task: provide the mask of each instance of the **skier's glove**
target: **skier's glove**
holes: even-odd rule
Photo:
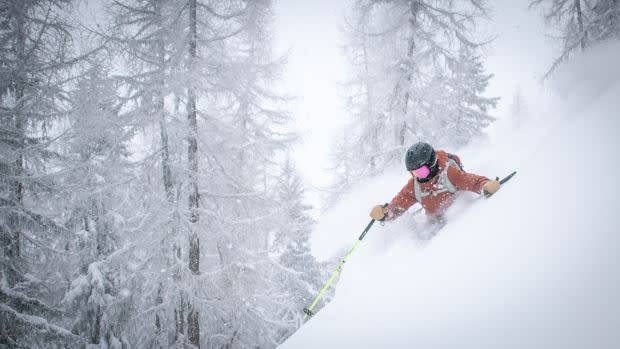
[[[388,210],[386,205],[377,205],[375,206],[374,206],[370,213],[371,218],[377,221],[383,221],[386,217]]]
[[[495,180],[488,180],[483,186],[483,194],[485,197],[489,197],[499,190],[500,186],[500,185],[499,181]]]

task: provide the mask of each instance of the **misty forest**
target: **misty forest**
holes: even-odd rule
[[[314,256],[310,239],[319,220],[360,184],[402,164],[406,148],[420,140],[457,151],[487,139],[487,128],[499,119],[495,109],[504,97],[488,88],[496,73],[485,67],[485,54],[498,37],[479,28],[493,19],[493,1],[480,0],[347,0],[340,18],[341,53],[346,64],[346,81],[339,81],[339,97],[347,113],[328,116],[343,125],[332,136],[328,162],[315,165],[330,176],[331,182],[320,190],[319,204],[310,195],[295,147],[304,147],[304,134],[296,129],[295,95],[286,88],[287,56],[274,48],[278,3],[290,0],[0,0],[0,348],[277,348],[305,324],[303,309],[313,300],[340,261],[342,250],[322,260]],[[539,83],[551,80],[576,56],[620,38],[620,0],[527,0],[522,3],[532,18],[543,21],[554,35],[555,56],[547,62]],[[337,283],[314,308],[315,313],[337,299]],[[512,113],[520,115],[525,102],[520,94],[513,96]]]

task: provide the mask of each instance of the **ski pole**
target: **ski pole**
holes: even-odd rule
[[[358,239],[351,248],[345,255],[334,272],[331,275],[327,282],[313,301],[309,306],[303,309],[304,313],[305,313],[304,320],[314,315],[313,310],[324,294],[329,288],[336,277],[340,272],[348,259],[352,253],[356,250],[359,245],[376,220],[372,219],[361,234]],[[385,203],[384,207],[388,205]]]
[[[513,171],[513,172],[501,180],[499,180],[500,185],[502,185],[511,179],[517,172],[518,171]]]

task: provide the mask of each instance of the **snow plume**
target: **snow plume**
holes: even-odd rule
[[[558,70],[545,87],[551,93],[535,105],[530,103],[531,118],[528,124],[510,134],[496,133],[487,144],[462,150],[466,170],[490,176],[506,174],[515,168],[520,172],[490,200],[476,200],[474,195],[464,194],[447,213],[448,223],[432,240],[422,242],[416,238],[414,223],[419,219],[410,213],[396,222],[374,227],[344,269],[333,301],[284,344],[283,348],[349,347],[362,348],[618,348],[620,319],[620,264],[616,255],[619,244],[616,201],[620,194],[616,181],[619,120],[620,71],[614,61],[620,53],[620,43],[607,43],[580,55]],[[339,218],[329,218],[313,237],[313,250],[319,251],[356,237],[356,229],[361,230],[368,219],[365,215],[372,204],[386,201],[405,180],[399,168],[355,188],[335,211]]]

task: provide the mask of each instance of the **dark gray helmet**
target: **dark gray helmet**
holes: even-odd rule
[[[436,161],[436,157],[435,152],[432,146],[427,143],[422,142],[418,142],[410,147],[407,152],[405,162],[407,171],[411,171],[419,168],[426,165],[430,168],[434,167]]]

